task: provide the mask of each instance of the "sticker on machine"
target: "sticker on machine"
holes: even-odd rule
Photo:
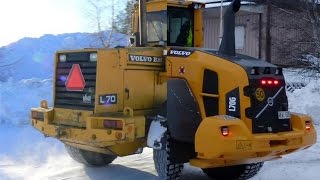
[[[99,105],[108,105],[117,104],[117,94],[107,94],[103,95],[99,95]]]
[[[161,63],[163,62],[163,58],[161,57],[149,56],[139,55],[135,55],[129,54],[129,61],[132,62],[150,63]]]
[[[167,54],[167,56],[183,57],[185,58],[190,56],[195,51],[191,50],[175,49],[170,49]]]
[[[240,108],[240,99],[239,88],[235,88],[226,94],[226,115],[231,116],[236,118],[240,118],[241,117]]]
[[[248,140],[237,140],[236,143],[236,149],[239,150],[251,150],[252,148],[252,141]]]

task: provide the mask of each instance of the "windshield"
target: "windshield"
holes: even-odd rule
[[[167,41],[167,12],[165,11],[161,11],[159,12],[153,12],[147,13],[147,32],[148,42],[152,42]]]

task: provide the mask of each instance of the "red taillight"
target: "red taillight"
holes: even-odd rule
[[[267,86],[279,85],[280,84],[279,80],[266,79],[262,79],[260,82],[261,85],[269,85]]]
[[[103,125],[105,128],[118,130],[122,130],[123,128],[123,122],[120,120],[104,120]]]
[[[31,112],[32,118],[32,119],[41,120],[43,121],[44,119],[44,113],[43,112],[33,111]]]
[[[311,122],[310,121],[306,121],[305,123],[305,127],[307,131],[311,130]]]
[[[228,136],[229,135],[229,131],[228,127],[224,126],[225,127],[221,127],[221,132],[223,136]]]

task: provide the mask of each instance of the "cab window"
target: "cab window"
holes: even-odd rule
[[[147,37],[148,42],[158,42],[163,41],[163,42],[167,41],[167,11],[162,11],[158,12],[151,12],[147,13]]]
[[[194,27],[193,26],[193,9],[179,8],[168,8],[168,26],[169,24],[168,33],[168,45],[175,46],[192,47],[193,45],[193,36],[194,38],[193,31]]]

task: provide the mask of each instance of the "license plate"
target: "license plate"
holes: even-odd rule
[[[290,119],[290,112],[288,111],[279,111],[278,114],[278,119]]]

